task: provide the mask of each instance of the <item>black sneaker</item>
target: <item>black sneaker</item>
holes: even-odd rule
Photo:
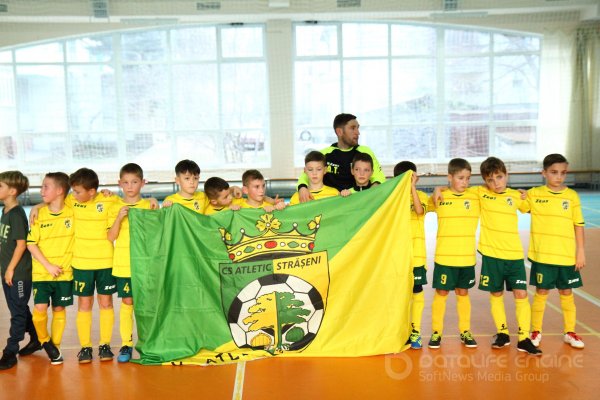
[[[78,354],[78,361],[80,364],[91,363],[93,357],[92,352],[92,347],[83,347]]]
[[[18,354],[21,356],[25,356],[33,354],[33,353],[42,349],[42,345],[37,339],[33,340],[33,338],[26,346],[19,350]]]
[[[4,370],[9,369],[13,367],[17,364],[17,358],[15,353],[4,351],[2,356],[0,360],[0,370]]]
[[[495,349],[499,349],[504,347],[510,345],[510,338],[508,334],[502,333],[498,333],[494,336],[494,340],[492,344],[492,348]]]
[[[433,333],[428,344],[428,347],[434,349],[440,348],[441,344],[441,339],[442,339],[441,335],[439,335],[437,331]]]
[[[53,341],[47,341],[49,342],[45,342],[42,346],[46,352],[49,358],[52,365],[58,365],[63,363],[63,358],[61,354],[59,349],[51,342]]]
[[[111,360],[115,357],[114,356],[113,352],[112,352],[109,344],[104,344],[99,346],[99,355],[100,361],[107,361]]]
[[[526,338],[526,339],[519,341],[517,345],[517,350],[521,352],[525,352],[529,354],[530,355],[540,356],[542,355],[542,351],[536,347],[533,343],[530,338]]]
[[[460,339],[463,344],[468,348],[475,348],[477,347],[477,343],[474,338],[471,332],[469,331],[464,331],[464,332],[460,334]]]

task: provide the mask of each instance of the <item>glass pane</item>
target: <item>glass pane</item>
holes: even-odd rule
[[[499,56],[494,58],[494,119],[533,119],[537,118],[537,111],[539,100],[539,57],[535,55],[520,55],[516,56]]]
[[[412,126],[410,127],[397,127],[393,129],[392,136],[392,159],[397,161],[406,160],[429,159],[436,157],[436,132],[434,126]]]
[[[64,132],[67,128],[64,70],[62,66],[42,65],[44,66],[17,66],[17,83],[19,118],[20,130],[24,132]]]
[[[450,56],[470,54],[478,54],[485,53],[490,51],[490,34],[488,33],[469,30],[451,30],[449,29],[445,31],[445,48],[446,56]]]
[[[453,121],[468,121],[485,120],[489,118],[489,101],[490,81],[489,60],[486,56],[476,58],[458,58],[446,60],[445,87],[445,109],[446,119]]]
[[[25,63],[28,62],[64,62],[62,43],[58,42],[54,43],[51,43],[27,47],[25,48],[17,49],[15,53],[16,61]]]
[[[344,87],[342,108],[356,115],[360,124],[365,125],[388,125],[390,112],[389,105],[389,95],[388,60],[357,60],[357,61],[344,61]]]
[[[437,117],[436,102],[436,80],[430,78],[436,76],[435,60],[431,59],[403,59],[403,60],[392,60],[392,119],[393,123],[431,121]]]
[[[171,136],[164,130],[159,132],[132,132],[126,134],[125,155],[127,161],[138,163],[142,168],[154,171],[169,171],[168,177],[171,179],[173,168],[176,163],[180,159],[172,160],[174,142]]]
[[[248,57],[263,57],[263,29],[260,27],[236,27],[234,28],[225,28],[221,29],[221,36],[222,54],[225,58]]]
[[[172,58],[177,61],[186,60],[216,60],[217,53],[216,46],[216,27],[197,27],[199,28],[179,29],[171,30]]]
[[[305,127],[304,129],[300,128],[296,128],[295,141],[295,166],[304,166],[304,157],[311,151],[319,151],[329,146],[333,143],[337,142],[337,138],[332,127],[325,128],[309,127]],[[331,114],[327,117],[332,121],[335,114]]]
[[[175,129],[181,130],[196,129],[219,129],[219,98],[217,64],[205,64],[203,65],[174,65],[172,70],[173,92],[173,109],[174,115],[173,122]]]
[[[458,157],[466,158],[471,157],[484,157],[489,155],[489,126],[485,125],[477,126],[446,126],[446,156],[451,158]]]
[[[360,129],[360,135],[359,144],[370,147],[375,155],[380,164],[391,163],[391,150],[390,145],[391,139],[388,135],[388,131],[387,127],[382,128],[378,128],[367,125],[362,125]],[[360,117],[358,115],[358,121],[362,124]]]
[[[0,170],[8,170],[18,168],[17,157],[17,145],[14,137],[10,136],[6,136],[0,135]]]
[[[112,36],[89,36],[91,37],[80,38],[73,40],[66,41],[67,57],[67,61],[72,62],[110,62],[113,57],[113,40]]]
[[[388,24],[342,24],[343,50],[343,57],[370,56],[388,56]]]
[[[296,46],[296,56],[314,56],[337,55],[338,51],[337,29],[337,25],[313,25],[309,26],[296,26],[295,32]]]
[[[222,150],[226,163],[232,166],[245,167],[249,164],[259,166],[270,166],[270,153],[267,148],[267,135],[261,130],[255,130],[231,131],[227,130],[223,136],[222,141]],[[210,165],[215,168],[219,168],[219,165],[214,163]],[[222,162],[220,157],[216,162]]]
[[[69,145],[67,136],[63,135],[50,135],[28,134],[23,136],[23,140],[24,150],[23,155],[25,163],[33,163],[46,166],[54,165],[64,168],[65,159],[67,156],[67,150]]]
[[[536,154],[536,133],[537,129],[535,124],[521,123],[517,123],[510,125],[497,126],[494,131],[494,154],[503,159],[508,160],[518,160],[531,159],[532,155]]]
[[[125,129],[134,131],[147,130],[162,130],[166,128],[167,121],[169,97],[168,82],[168,67],[165,65],[132,65],[123,67],[123,76],[124,112]]]
[[[494,34],[494,51],[497,52],[508,51],[515,52],[538,51],[540,50],[541,41],[540,38],[532,36],[521,36],[506,34]]]
[[[0,51],[0,63],[11,63],[12,61],[12,51]]]
[[[0,66],[0,137],[14,134],[17,130],[16,115],[15,83],[12,66]],[[0,149],[0,155],[3,154]]]
[[[166,59],[167,49],[166,32],[162,30],[149,30],[143,31],[122,34],[122,56],[124,61],[134,62],[137,61],[156,61]]]
[[[84,160],[87,162],[94,162],[98,160],[117,159],[118,155],[118,134],[109,134],[82,133],[72,135],[73,157],[76,160]],[[114,169],[114,165],[109,168]]]
[[[187,134],[178,134],[175,140],[175,153],[179,159],[189,159],[198,160],[201,169],[220,167],[223,160],[223,146],[217,134],[213,133],[199,132],[195,132]],[[168,166],[170,169],[174,166]],[[203,177],[208,179],[208,176]]]
[[[266,67],[264,63],[242,63],[238,64],[221,64],[222,91],[222,100],[223,128],[229,129],[268,128],[268,90],[266,80]]]
[[[312,126],[326,126],[331,124],[333,116],[337,114],[341,108],[340,103],[340,65],[339,61],[310,61],[308,62],[295,62],[295,68],[294,107],[295,123],[297,127]]]
[[[392,42],[391,49],[393,57],[394,56],[427,55],[435,55],[436,51],[436,31],[434,28],[404,25],[391,25],[391,40]]]
[[[116,102],[114,69],[109,65],[68,66],[69,125],[71,130],[80,131],[113,131],[117,129],[116,114],[117,106]]]

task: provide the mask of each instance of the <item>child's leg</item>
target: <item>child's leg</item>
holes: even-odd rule
[[[113,301],[112,294],[98,294],[98,299],[100,311],[100,339],[99,344],[101,345],[106,344],[110,345],[114,323],[114,316]]]
[[[449,292],[445,290],[436,289],[432,303],[432,331],[442,335],[443,329],[447,297]]]
[[[122,298],[122,302],[120,310],[120,333],[122,342],[122,346],[133,347],[132,337],[133,331],[133,299],[129,297]]]
[[[470,331],[470,326],[471,306],[470,299],[468,293],[468,289],[462,288],[456,288],[455,290],[457,302],[458,325],[460,333],[462,333],[466,331]]]
[[[62,337],[65,329],[66,323],[66,311],[64,307],[56,306],[58,307],[53,307],[53,316],[51,326],[51,334],[52,342],[58,347],[60,347],[62,341]]]
[[[16,355],[19,351],[19,343],[24,337],[29,325],[33,326],[31,320],[31,314],[29,310],[28,303],[30,297],[32,285],[32,281],[17,281],[13,280],[12,286],[8,286],[4,280],[2,280],[3,289],[11,317],[10,322],[9,337],[7,340],[7,344],[5,351]],[[37,336],[34,328],[34,336],[37,341]]]
[[[413,290],[412,302],[411,307],[411,321],[412,329],[418,332],[422,331],[421,330],[421,325],[422,315],[424,308],[424,294],[422,285],[414,285]]]
[[[498,333],[509,334],[509,331],[507,325],[507,320],[506,316],[504,303],[503,298],[503,292],[492,292],[489,299],[490,301],[490,308],[493,319]]]
[[[571,289],[559,289],[561,307],[563,312],[564,328],[564,333],[575,332],[576,318],[576,308],[573,294]]]
[[[36,330],[39,342],[43,344],[50,340],[50,336],[47,329],[48,316],[47,315],[48,304],[35,304],[32,319],[34,325]]]
[[[533,301],[531,305],[531,332],[542,332],[542,322],[549,290],[545,289],[537,288],[534,297]]]
[[[93,296],[78,296],[78,313],[76,318],[76,322],[78,335],[80,342],[81,348],[88,347],[92,347],[91,336],[92,320],[92,316]]]
[[[518,325],[518,340],[521,341],[529,337],[530,332],[531,320],[531,307],[529,303],[527,294],[526,290],[522,290],[514,289],[513,293],[515,300],[515,309],[516,317]]]

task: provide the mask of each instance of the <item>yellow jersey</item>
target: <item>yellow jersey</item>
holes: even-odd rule
[[[430,211],[428,207],[428,198],[427,194],[421,191],[417,190],[417,193],[424,211],[423,215],[418,215],[414,210],[414,202],[411,194],[411,222],[412,244],[413,251],[412,264],[413,267],[417,267],[426,266],[426,262],[427,256],[426,252],[425,229],[425,216],[428,211]]]
[[[206,207],[205,210],[204,214],[207,215],[211,215],[221,211],[229,210],[229,206],[218,207],[213,205],[209,202]],[[241,198],[236,198],[232,199],[232,205],[240,205],[241,207],[241,204],[244,200]]]
[[[127,278],[131,277],[130,260],[130,244],[129,221],[127,215],[121,222],[119,234],[114,244],[113,268],[112,275],[118,277],[123,277]],[[109,211],[109,230],[114,223],[122,207],[126,206],[131,208],[150,209],[151,205],[149,199],[142,199],[134,204],[127,203],[122,199],[120,199],[112,205]]]
[[[198,191],[194,193],[193,198],[185,198],[178,193],[173,194],[166,197],[163,201],[170,201],[174,204],[180,204],[189,209],[201,214],[205,214],[205,209],[209,202],[207,197],[204,192]]]
[[[526,212],[527,210],[526,200],[521,200],[521,193],[516,190],[508,188],[503,193],[496,193],[483,186],[478,187],[481,212],[480,235],[478,248],[480,253],[486,256],[507,260],[519,260],[524,258],[524,253],[518,229],[518,218],[517,211]]]
[[[480,205],[477,189],[470,188],[460,194],[447,190],[442,192],[443,200],[438,202],[435,208],[431,197],[427,208],[437,213],[438,219],[438,225],[435,256],[435,263],[449,267],[468,267],[476,265],[476,231],[480,214]]]
[[[77,202],[72,194],[68,195],[65,200],[65,204],[73,209],[75,220],[75,241],[73,249],[73,254],[72,267],[83,270],[94,270],[112,268],[113,258],[113,244],[107,239],[108,221],[108,211],[112,204],[119,200],[118,196],[105,197],[102,193],[98,193],[93,199],[84,203]]]
[[[325,198],[339,195],[339,191],[332,187],[324,185],[321,189],[313,190],[309,190],[314,200],[317,200]],[[299,198],[299,193],[297,192],[293,194],[290,200],[289,205],[295,205],[300,203]]]
[[[65,205],[60,212],[56,213],[51,212],[47,204],[39,209],[38,213],[38,217],[31,228],[27,237],[27,244],[36,244],[44,256],[49,262],[62,268],[63,273],[57,277],[53,277],[39,261],[32,257],[32,280],[35,282],[52,281],[71,281],[73,278],[71,262],[72,262],[74,239],[74,218],[73,209]]]
[[[566,188],[558,192],[553,192],[546,185],[528,190],[527,195],[527,205],[531,214],[531,223],[528,259],[535,262],[554,265],[571,266],[575,265],[576,259],[576,246],[574,226],[585,226],[579,196],[573,189]]]
[[[243,208],[255,209],[262,208],[269,206],[273,206],[271,203],[264,201],[263,202],[261,205],[257,206],[253,206],[249,204],[248,203],[246,198],[244,198],[240,203],[240,207]]]

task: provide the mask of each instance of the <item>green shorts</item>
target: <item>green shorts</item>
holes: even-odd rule
[[[437,289],[450,291],[458,288],[461,289],[467,289],[472,288],[475,284],[475,270],[474,266],[466,267],[453,267],[440,265],[435,262],[434,267],[433,281],[432,284],[433,288]]]
[[[491,292],[500,292],[504,290],[504,285],[506,282],[506,290],[511,291],[514,289],[526,290],[527,286],[527,281],[524,263],[524,259],[516,260],[506,260],[482,255],[482,263],[480,281],[478,286],[480,290]]]
[[[575,270],[575,266],[562,266],[539,263],[530,260],[532,264],[529,283],[539,289],[568,289],[577,288],[582,286],[582,280],[580,271]]]
[[[121,298],[132,298],[131,278],[121,277],[115,277],[117,288],[118,297]]]
[[[73,281],[40,281],[38,282],[33,282],[33,292],[34,304],[43,304],[52,305],[52,307],[65,307],[73,304]]]
[[[112,276],[112,268],[101,269],[97,270],[82,270],[73,268],[73,293],[78,296],[86,297],[93,296],[95,291],[99,294],[106,295],[112,295],[116,290],[116,284],[114,276]]]
[[[428,283],[427,280],[426,272],[427,272],[426,268],[423,266],[419,266],[421,267],[415,267],[413,268],[414,280],[414,285],[424,285]]]

